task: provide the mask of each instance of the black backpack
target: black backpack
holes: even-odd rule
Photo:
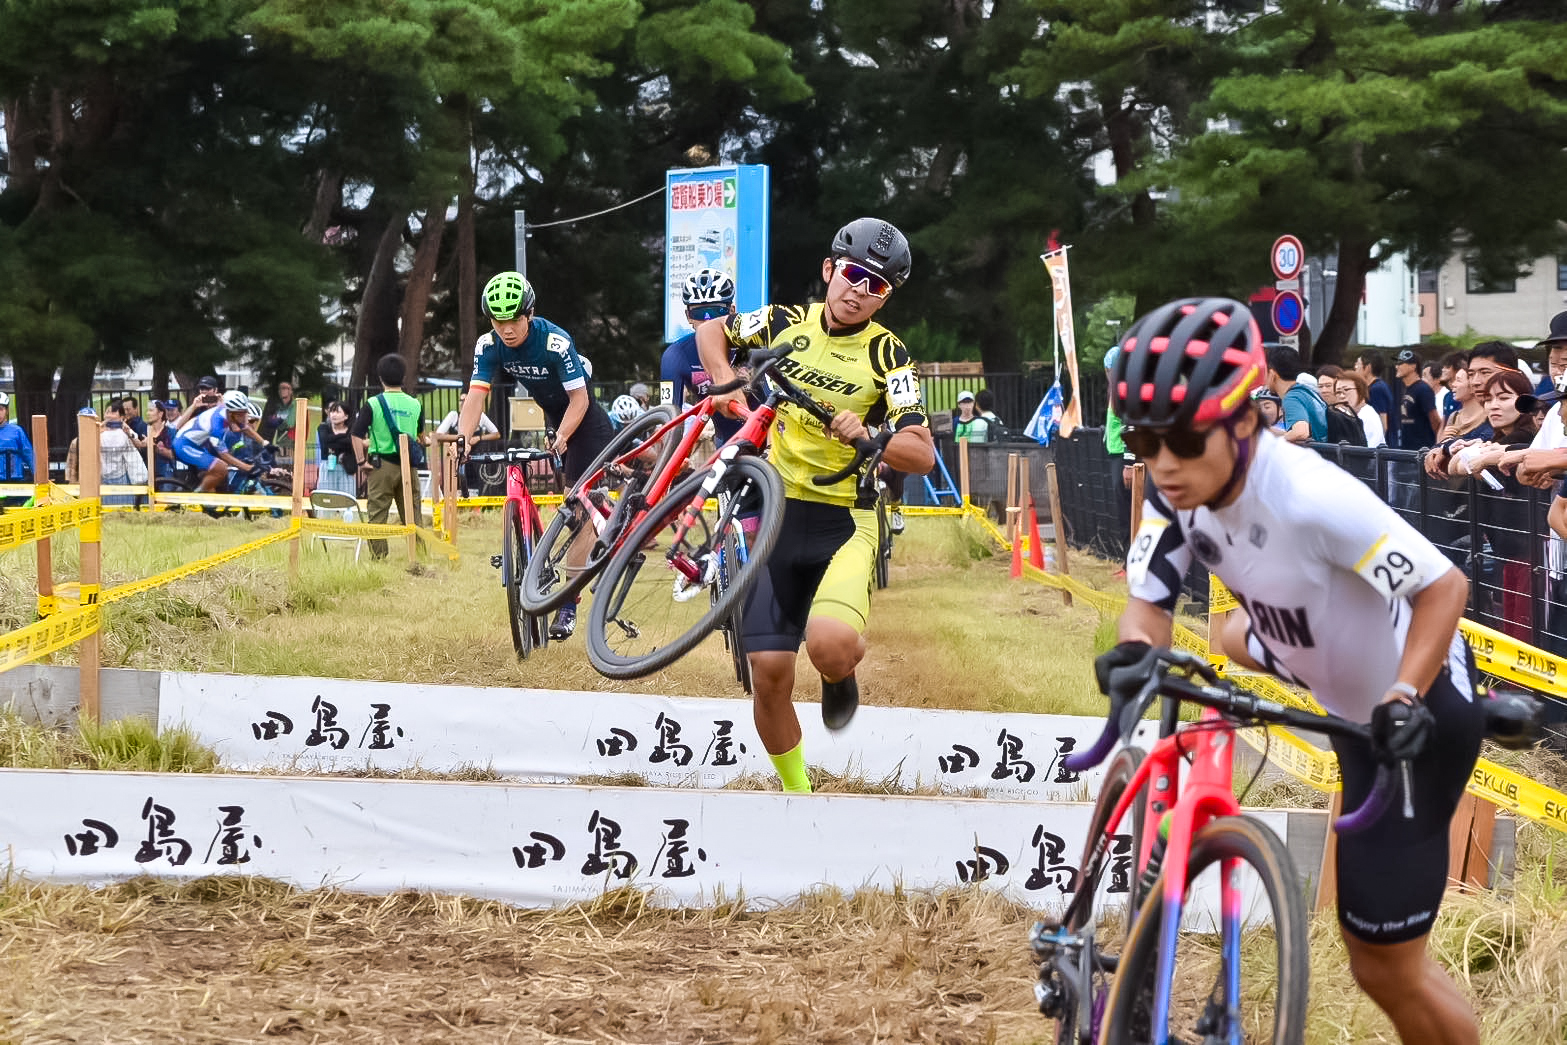
[[[1368,444],[1364,426],[1358,416],[1347,408],[1339,405],[1327,406],[1326,414],[1327,442],[1333,444],[1344,443],[1365,448]]]

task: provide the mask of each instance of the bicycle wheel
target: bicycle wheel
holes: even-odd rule
[[[1130,785],[1146,754],[1138,747],[1123,748],[1110,762],[1092,815],[1080,867],[1083,871],[1060,932],[1084,939],[1080,947],[1041,954],[1042,1009],[1057,1020],[1056,1045],[1093,1045],[1097,1040],[1111,973],[1124,944],[1131,917],[1141,903],[1137,858],[1142,846],[1145,808],[1141,793],[1130,809],[1130,833],[1123,817],[1120,832],[1105,839],[1110,816]],[[1099,897],[1102,887],[1107,890],[1106,907],[1113,906],[1119,914],[1112,920],[1100,919]]]
[[[875,582],[877,589],[886,589],[890,580],[890,562],[892,546],[892,537],[885,499],[878,498],[876,508],[878,528],[878,543],[875,564]]]
[[[521,605],[520,594],[522,579],[529,557],[530,548],[527,536],[523,529],[519,507],[515,502],[508,502],[505,509],[502,564],[503,580],[507,595],[508,615],[515,653],[519,659],[526,659],[534,647],[535,631],[532,618]]]
[[[1165,909],[1160,878],[1134,925],[1109,994],[1104,1039],[1106,1045],[1168,1039],[1300,1045],[1304,1039],[1308,970],[1306,911],[1300,883],[1286,847],[1270,829],[1250,817],[1236,816],[1213,820],[1196,833],[1185,872],[1189,891],[1207,869],[1222,864],[1222,875],[1207,875],[1204,882],[1224,891],[1227,905],[1238,888],[1241,917],[1250,922],[1265,901],[1272,918],[1270,927],[1257,926],[1244,936],[1238,923],[1216,934],[1210,921],[1195,912],[1191,903],[1183,904],[1182,922],[1173,938],[1177,946],[1167,1029],[1153,1029],[1140,1001],[1154,992]],[[1166,864],[1165,876],[1175,870]]]
[[[154,484],[156,493],[188,493],[192,492],[189,485],[177,479],[170,477],[156,479]],[[184,505],[173,504],[164,506],[166,511],[184,511]]]
[[[605,567],[588,612],[588,649],[590,662],[607,678],[626,679],[642,677],[675,662],[739,609],[777,540],[783,512],[783,485],[774,467],[755,457],[742,457],[698,473],[676,487],[632,529]],[[731,571],[721,570],[723,544],[730,539],[741,541],[746,551]],[[757,513],[754,531],[737,516],[741,502]]]
[[[716,602],[733,581],[739,564],[748,560],[750,551],[743,528],[729,527],[722,542],[719,582],[710,587],[710,602]],[[752,693],[752,679],[742,635],[743,606],[736,606],[719,626],[726,646],[731,655],[736,678],[744,693]]]
[[[673,418],[668,410],[656,407],[628,423],[600,453],[569,492],[534,547],[521,587],[521,603],[527,612],[537,614],[548,613],[576,596],[606,563],[617,539],[634,515],[632,500],[654,473],[651,467],[640,465],[605,473],[605,465],[628,452]],[[586,527],[594,526],[596,513],[582,504],[583,495],[596,502],[617,501],[626,505],[624,512],[617,509],[597,536],[581,569],[570,568],[567,562],[571,548]]]

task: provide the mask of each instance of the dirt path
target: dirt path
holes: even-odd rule
[[[143,881],[102,890],[8,887],[0,945],[5,977],[0,996],[10,1042],[216,1043],[283,1039],[301,1042],[724,1043],[1016,1042],[1038,1040],[1048,1027],[1032,1010],[1026,913],[990,896],[952,894],[944,898],[820,897],[767,913],[640,910],[634,898],[609,898],[587,909],[528,913],[489,903],[405,895],[383,898],[294,893],[273,884],[212,880],[179,888]]]

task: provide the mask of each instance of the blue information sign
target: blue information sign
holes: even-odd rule
[[[768,284],[769,212],[769,169],[764,165],[732,165],[666,171],[665,326],[666,344],[690,332],[681,298],[681,289],[688,275],[702,268],[718,268],[737,280],[737,308],[744,313],[767,303]]]

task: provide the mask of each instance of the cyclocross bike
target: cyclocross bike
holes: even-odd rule
[[[658,498],[658,488],[673,479],[694,435],[689,431],[647,489],[633,494],[629,511],[623,502],[628,528],[610,550],[586,618],[589,659],[604,676],[620,679],[638,678],[670,665],[717,628],[725,628],[738,677],[745,669],[745,656],[738,640],[738,623],[743,601],[776,542],[783,513],[784,492],[779,474],[759,456],[782,401],[792,403],[825,428],[834,415],[775,369],[792,348],[786,347],[750,353],[750,377],[711,389],[712,396],[745,387],[761,398],[760,406],[740,409],[746,424],[698,470]],[[858,439],[853,460],[836,474],[814,477],[816,485],[832,485],[857,472],[869,460],[869,482],[886,441],[886,436]],[[647,440],[654,444],[692,413],[704,417],[714,409],[709,396]]]
[[[466,459],[484,465],[504,465],[506,497],[503,513],[503,538],[501,554],[491,557],[491,565],[500,569],[507,596],[508,614],[515,651],[519,659],[526,659],[532,650],[546,648],[548,641],[547,615],[530,613],[523,607],[521,599],[522,578],[544,529],[528,483],[527,466],[533,462],[548,461],[558,478],[560,466],[559,458],[548,449],[512,448],[502,451],[469,455]]]
[[[890,584],[890,563],[892,555],[894,534],[891,525],[888,502],[888,489],[886,483],[880,478],[879,469],[872,470],[878,475],[875,483],[876,495],[875,509],[877,517],[878,533],[878,542],[874,565],[874,577],[876,589],[885,589]]]
[[[1029,938],[1041,966],[1035,991],[1042,1013],[1057,1020],[1057,1045],[1187,1042],[1222,1045],[1257,1042],[1302,1043],[1307,997],[1308,923],[1298,876],[1283,841],[1260,821],[1242,814],[1232,786],[1234,732],[1240,727],[1278,725],[1325,734],[1369,738],[1368,726],[1280,705],[1222,681],[1203,656],[1164,649],[1135,701],[1113,711],[1102,735],[1090,750],[1065,758],[1067,769],[1081,772],[1102,762],[1119,737],[1126,738],[1156,697],[1161,700],[1160,738],[1149,753],[1125,746],[1110,763],[1091,820],[1077,889],[1059,922],[1035,924]],[[1524,694],[1509,694],[1488,700],[1488,736],[1510,747],[1526,747],[1539,737],[1538,706]],[[1399,789],[1392,766],[1382,765],[1361,808],[1337,818],[1336,831],[1361,831],[1382,816]],[[1221,926],[1215,945],[1211,925],[1182,921],[1194,882],[1217,863]],[[1133,872],[1121,883],[1128,893],[1125,915],[1100,926],[1095,907],[1116,853],[1133,853]],[[1272,944],[1243,954],[1241,932],[1249,900],[1263,902],[1271,914]],[[1204,708],[1198,722],[1177,724],[1182,702]],[[1130,844],[1117,830],[1129,815],[1132,821]],[[1405,789],[1404,816],[1413,816],[1412,798]]]

